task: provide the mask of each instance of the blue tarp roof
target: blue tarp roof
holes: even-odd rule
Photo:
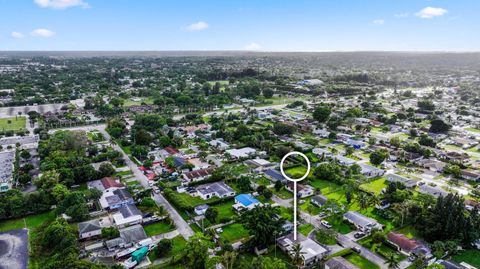
[[[236,200],[244,206],[246,207],[252,205],[250,204],[260,203],[258,200],[251,195],[249,194],[240,194],[235,197]]]

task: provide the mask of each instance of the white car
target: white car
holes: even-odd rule
[[[321,224],[325,227],[329,229],[333,227],[332,226],[328,221],[322,220],[321,219]]]

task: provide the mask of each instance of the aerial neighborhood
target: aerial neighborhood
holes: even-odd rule
[[[75,57],[68,55],[33,57],[6,56],[0,59],[0,150],[0,247],[0,268],[281,268],[480,268],[480,96],[478,90],[478,68],[460,65],[464,73],[451,71],[457,68],[431,69],[430,55],[408,56],[410,60],[422,62],[417,71],[393,53],[392,64],[405,68],[400,71],[381,61],[381,56],[357,53],[352,56],[358,65],[351,65],[321,54],[263,58],[255,56],[190,57]],[[282,158],[291,151],[304,153],[311,164],[311,171],[296,187],[281,174],[280,165]],[[299,155],[292,155],[283,162],[284,173],[293,178],[301,178],[307,171],[307,163]],[[298,202],[296,224],[294,220],[294,197]],[[332,69],[330,60],[341,67]],[[88,63],[89,71],[79,67]],[[261,62],[262,68],[251,68]]]

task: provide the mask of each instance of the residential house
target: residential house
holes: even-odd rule
[[[404,186],[408,188],[414,188],[417,184],[417,182],[411,179],[395,174],[388,174],[386,177],[387,181],[392,182],[398,182],[403,183]]]
[[[84,239],[92,237],[101,235],[101,232],[102,228],[98,219],[94,219],[88,221],[82,222],[78,224],[79,236],[80,239]]]
[[[314,188],[308,185],[298,184],[297,185],[297,197],[300,198],[305,198],[314,194]],[[290,181],[288,181],[285,187],[286,187],[287,190],[291,192],[294,192],[294,182]]]
[[[241,159],[251,157],[254,155],[255,155],[256,151],[255,149],[248,147],[244,147],[246,148],[236,149],[226,150],[226,151],[232,159]]]
[[[254,169],[258,171],[262,171],[270,168],[276,165],[275,164],[264,159],[256,158],[254,159],[248,160],[244,162],[246,164],[252,167],[254,167]]]
[[[262,205],[262,203],[250,194],[240,194],[235,197],[235,203],[233,206],[233,208],[237,211],[239,211],[245,209],[249,210],[255,207],[255,206]]]
[[[223,198],[230,197],[235,195],[235,191],[230,187],[222,181],[221,182],[217,182],[206,184],[201,185],[196,188],[198,196],[203,199],[206,200],[214,197]]]
[[[369,165],[361,163],[359,165],[361,168],[361,174],[362,174],[368,178],[379,177],[385,174],[386,171],[382,169]]]
[[[125,189],[117,189],[110,192],[104,192],[99,201],[103,209],[114,210],[112,209],[117,209],[125,205],[130,204],[134,204],[134,202],[133,198],[129,192]]]
[[[365,232],[369,232],[373,229],[383,229],[383,226],[377,221],[371,218],[367,217],[356,211],[349,211],[344,214],[344,219],[345,219],[354,225],[355,225],[358,230]]]
[[[462,172],[461,173],[463,178],[467,180],[478,181],[480,181],[480,173],[475,171],[467,170],[462,170]]]
[[[214,139],[216,140],[211,140],[209,143],[211,146],[221,151],[225,151],[226,150],[230,147],[228,143],[227,143],[222,139]]]
[[[120,234],[120,238],[122,238],[124,242],[124,246],[126,247],[130,247],[139,242],[148,238],[145,232],[145,231],[141,225],[137,224],[137,225],[130,226],[125,228],[119,229]]]
[[[447,164],[438,160],[434,159],[425,159],[420,161],[419,160],[419,164],[426,169],[431,170],[429,171],[441,173],[443,172],[443,170]]]
[[[192,170],[196,170],[207,169],[210,165],[206,162],[201,161],[200,158],[194,158],[190,159],[186,162],[188,163],[194,166]]]
[[[432,196],[437,197],[443,196],[444,197],[448,195],[448,192],[440,188],[430,186],[426,184],[419,186],[419,191],[423,193],[428,194]]]
[[[205,179],[213,173],[214,169],[213,167],[209,167],[211,168],[196,170],[193,171],[182,173],[183,181],[187,183],[191,182],[200,181]]]
[[[328,250],[322,246],[311,239],[306,237],[299,232],[295,241],[294,237],[294,233],[290,233],[277,239],[276,242],[280,249],[286,253],[290,256],[294,256],[293,247],[299,243],[302,251],[302,261],[301,268],[309,268],[321,262],[323,258],[328,254]]]
[[[387,241],[392,245],[400,252],[405,255],[409,256],[413,254],[417,256],[421,255],[427,257],[431,256],[431,251],[428,246],[414,239],[409,238],[404,235],[400,233],[392,232],[387,233]]]
[[[140,224],[141,223],[143,219],[141,211],[133,204],[128,204],[119,208],[119,212],[115,214],[113,214],[113,220],[116,226],[119,227],[124,227],[136,224]]]
[[[276,170],[272,169],[269,169],[264,171],[264,175],[269,179],[275,182],[278,181],[284,181],[286,180],[280,172]]]
[[[321,207],[326,204],[327,200],[328,200],[327,197],[326,197],[322,195],[316,195],[311,198],[310,203],[319,207]]]
[[[334,155],[333,158],[335,160],[340,164],[343,165],[352,166],[350,165],[356,164],[356,161],[352,159],[338,155]]]
[[[199,205],[194,208],[194,211],[196,215],[201,216],[199,215],[204,215],[209,207],[209,205],[205,204],[201,204],[203,205]]]
[[[326,262],[325,263],[325,269],[360,269],[360,268],[354,265],[341,256],[337,256],[330,259]]]
[[[321,156],[328,158],[328,157],[332,157],[333,155],[333,153],[328,150],[321,148],[314,148],[312,151],[312,153],[318,155],[316,156],[323,157]]]

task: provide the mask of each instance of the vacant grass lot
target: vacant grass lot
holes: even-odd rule
[[[173,238],[172,241],[172,250],[161,258],[168,258],[175,254],[176,255],[178,255],[182,253],[184,249],[187,244],[187,241],[180,235],[178,236]],[[148,255],[149,259],[153,262],[155,260],[160,258],[155,255],[154,251],[151,251]],[[159,267],[162,268],[167,268],[165,267]]]
[[[298,232],[305,236],[309,236],[307,235],[314,229],[313,225],[308,223],[309,224],[305,224],[298,226]]]
[[[380,267],[364,258],[356,253],[351,253],[345,256],[344,257],[344,258],[353,264],[363,269],[376,269]]]
[[[18,117],[4,118],[0,118],[0,131],[8,131],[10,130],[15,131],[23,129],[27,128],[26,127],[26,117],[20,116],[16,116]]]
[[[49,212],[43,213],[35,215],[31,215],[24,218],[15,219],[11,220],[5,220],[0,222],[0,232],[3,232],[15,229],[20,229],[25,228],[32,229],[38,227],[44,223],[44,222],[53,220],[55,218],[55,214],[53,210]]]
[[[221,238],[231,243],[235,242],[248,237],[249,236],[248,231],[244,228],[242,224],[236,223],[222,227],[223,231],[220,235]]]
[[[461,262],[465,262],[469,264],[478,268],[480,268],[480,250],[472,249],[470,250],[466,250],[452,257],[453,260],[459,263]]]
[[[360,185],[360,189],[364,190],[364,191],[375,195],[379,195],[383,189],[387,187],[387,184],[385,184],[385,178],[380,178],[367,183],[365,183]]]
[[[152,236],[169,232],[175,229],[175,227],[164,221],[160,221],[152,224],[149,224],[143,227],[147,235],[147,236],[151,237]]]

